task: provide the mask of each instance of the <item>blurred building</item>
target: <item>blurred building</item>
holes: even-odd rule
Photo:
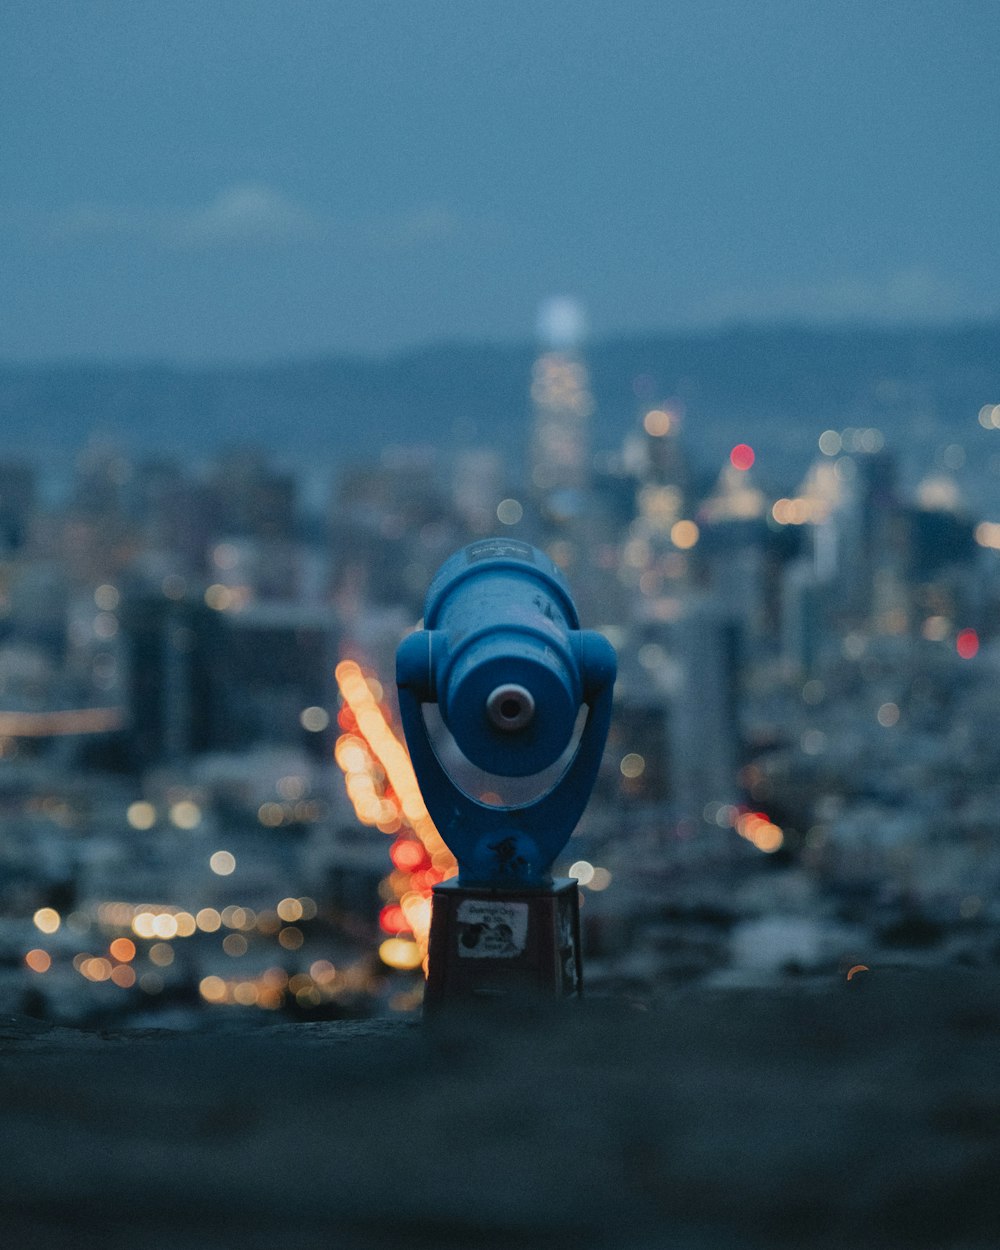
[[[669,772],[677,813],[684,819],[699,822],[707,803],[728,804],[738,800],[737,776],[741,761],[740,699],[741,665],[740,629],[730,613],[708,598],[691,599],[680,619],[670,628],[671,650],[678,672],[676,691],[669,705]]]
[[[219,459],[211,480],[211,486],[218,503],[218,532],[225,536],[250,537],[266,540],[290,540],[294,537],[296,521],[296,483],[293,474],[277,472],[259,450],[248,448],[237,448],[231,450]]]
[[[785,565],[782,581],[781,608],[781,649],[787,672],[795,678],[803,679],[815,676],[822,654],[829,647],[830,635],[828,624],[831,607],[832,583],[820,576],[812,559],[803,557],[791,561]]]
[[[581,502],[577,496],[589,486],[591,465],[590,424],[594,408],[587,369],[581,352],[583,313],[573,300],[560,298],[548,301],[541,309],[539,320],[541,351],[532,369],[531,395],[533,416],[530,461],[530,482],[543,502],[558,513],[577,510]]]
[[[212,749],[217,743],[218,726],[222,716],[219,662],[223,654],[221,616],[199,601],[151,594],[136,594],[126,599],[120,611],[122,656],[126,671],[124,683],[127,718],[125,735],[128,759],[137,771]]]
[[[5,462],[0,464],[0,555],[18,552],[26,543],[30,525],[37,503],[37,474],[33,467],[26,464]]]
[[[338,659],[339,630],[328,610],[298,603],[257,603],[238,611],[222,613],[214,633],[215,654],[211,681],[217,693],[213,703],[213,740],[220,749],[235,750],[255,745],[300,746],[317,759],[330,760],[336,726],[331,714],[338,701],[333,673]]]

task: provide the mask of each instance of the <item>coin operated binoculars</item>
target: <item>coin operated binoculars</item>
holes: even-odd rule
[[[582,814],[596,779],[610,723],[617,656],[607,639],[594,631],[580,631],[577,612],[562,574],[543,553],[523,542],[488,538],[452,555],[435,576],[426,598],[423,629],[405,638],[397,653],[397,683],[402,726],[427,810],[458,863],[458,877],[434,886],[425,1005],[430,1012],[453,999],[507,994],[528,988],[552,996],[579,995],[581,984],[578,887],[574,879],[553,879],[551,869]],[[574,752],[552,787],[524,805],[495,806],[479,800],[460,787],[444,767],[431,742],[422,705],[437,703],[442,721],[469,763],[494,776],[523,779],[553,767],[571,748],[581,707],[588,712]]]

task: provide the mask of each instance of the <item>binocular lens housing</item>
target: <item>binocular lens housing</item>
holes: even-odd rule
[[[425,605],[424,630],[405,640],[396,667],[402,683],[419,692],[421,700],[437,702],[443,720],[467,760],[488,773],[514,777],[540,773],[556,762],[571,743],[583,694],[577,612],[561,573],[543,553],[521,542],[491,538],[469,546],[446,562],[432,582]]]
[[[538,637],[509,626],[479,637],[459,652],[439,688],[439,703],[443,718],[465,757],[487,772],[508,776],[523,776],[542,771],[557,760],[572,740],[580,698],[580,682],[566,655]]]

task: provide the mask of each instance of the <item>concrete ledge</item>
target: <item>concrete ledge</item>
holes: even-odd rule
[[[857,1250],[872,1247],[996,1250],[1000,1236],[1000,976],[976,972],[886,970],[792,990],[686,990],[655,1004],[589,1000],[436,1020],[284,1025],[249,1032],[88,1034],[0,1016],[0,1221],[9,1247],[136,1247],[160,1239],[174,1250],[264,1246],[470,1248],[568,1247],[703,1250],[776,1247]]]

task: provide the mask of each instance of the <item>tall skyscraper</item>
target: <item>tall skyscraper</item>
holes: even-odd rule
[[[737,774],[741,756],[740,706],[740,628],[724,608],[710,599],[691,599],[683,616],[672,627],[672,648],[679,670],[679,684],[670,705],[669,768],[677,812],[682,818],[697,821],[708,802],[733,803],[738,797]]]
[[[581,492],[589,485],[590,453],[590,419],[594,409],[587,370],[582,357],[583,315],[579,305],[567,296],[547,300],[540,310],[538,326],[541,351],[534,364],[532,376],[533,430],[531,454],[531,484],[543,500],[551,501],[562,492]]]
[[[897,487],[897,468],[895,458],[889,451],[861,452],[849,458],[854,471],[849,478],[844,505],[836,512],[839,589],[838,609],[844,624],[856,626],[873,626],[881,632],[900,633],[905,629],[908,612],[906,599],[907,526]]]

